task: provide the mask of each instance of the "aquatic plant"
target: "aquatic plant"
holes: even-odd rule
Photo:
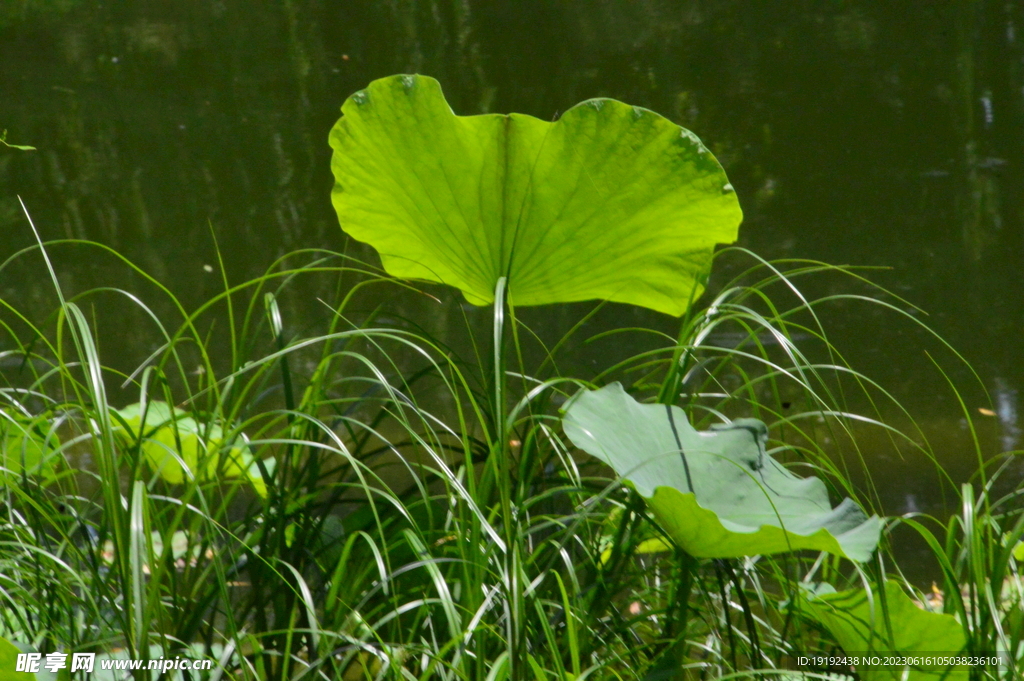
[[[58,297],[55,313],[38,325],[4,302],[17,371],[4,371],[0,402],[5,476],[0,523],[0,636],[44,653],[59,650],[138,657],[197,656],[216,662],[210,679],[645,679],[808,674],[785,665],[802,646],[834,649],[888,634],[903,621],[957,617],[968,648],[1021,641],[1019,615],[982,605],[1017,568],[1021,523],[972,499],[946,529],[913,517],[886,522],[879,545],[871,500],[823,447],[821,433],[853,433],[841,389],[847,385],[887,400],[887,393],[844,365],[817,316],[819,306],[863,297],[804,299],[797,284],[802,277],[859,275],[813,262],[766,263],[739,248],[725,252],[742,271],[702,304],[714,243],[732,241],[741,213],[719,165],[690,134],[653,113],[603,99],[580,105],[552,124],[517,115],[458,118],[428,78],[400,76],[375,82],[349,99],[332,134],[337,185],[333,196],[343,228],[378,247],[386,272],[338,253],[307,251],[286,255],[255,280],[232,285],[222,268],[223,291],[191,312],[146,273],[99,243],[41,242],[13,258],[43,257]],[[520,306],[588,299],[627,302],[682,316],[675,337],[629,328],[598,336],[597,343],[631,332],[658,339],[651,349],[585,377],[568,377],[555,369],[592,311],[549,347],[524,323]],[[947,581],[946,615],[907,610],[906,583],[886,581],[894,570],[889,534],[899,521],[934,532]],[[394,312],[403,295],[425,298],[413,280],[450,283],[472,303],[492,305],[484,336],[466,314],[467,353]],[[121,293],[141,320],[139,342],[157,349],[127,375],[104,364],[100,328],[86,311]],[[57,248],[113,257],[159,300],[115,289],[63,292],[48,255]],[[300,334],[289,287],[299,278],[316,278],[340,294],[318,329]],[[641,464],[661,453],[670,466],[650,478]],[[953,592],[971,579],[975,589],[960,603]],[[844,593],[808,595],[822,581]],[[728,347],[712,341],[722,331],[739,335]],[[801,515],[808,505],[821,514],[814,528]],[[876,621],[871,598],[896,622]],[[640,221],[619,232],[622,215],[635,213]],[[792,464],[813,468],[813,479],[790,472]],[[856,422],[887,428],[868,414]],[[438,310],[464,309],[444,300]]]
[[[261,496],[266,496],[267,489],[258,464],[253,458],[244,433],[238,433],[232,438],[226,438],[223,426],[207,418],[201,424],[184,411],[159,400],[153,400],[145,404],[136,403],[113,412],[114,416],[125,425],[115,427],[115,431],[126,446],[139,446],[151,468],[165,480],[174,484],[182,484],[187,478],[216,479],[246,478]],[[264,468],[275,465],[271,459],[264,463]]]
[[[956,653],[966,653],[964,632],[959,622],[953,616],[926,611],[908,597],[899,584],[887,579],[879,590],[873,591],[860,588],[837,592],[827,584],[819,585],[799,600],[802,612],[825,627],[845,650],[860,656],[875,656],[887,660],[907,659],[912,661],[903,665],[896,662],[858,668],[859,676],[866,681],[901,679],[908,681],[927,681],[931,680],[966,681],[970,665],[949,664],[919,661],[934,657],[957,658]]]
[[[738,200],[719,163],[694,134],[649,110],[608,99],[591,99],[568,110],[554,123],[519,114],[457,117],[444,99],[437,81],[425,76],[401,75],[378,80],[348,99],[330,137],[335,184],[332,199],[344,231],[378,249],[385,269],[395,277],[433,281],[457,287],[474,304],[492,303],[501,277],[512,304],[520,306],[598,299],[636,304],[678,316],[702,293],[715,245],[735,241],[741,216]]]
[[[708,431],[696,432],[681,409],[671,405],[642,405],[626,394],[621,385],[615,382],[597,391],[581,391],[567,408],[562,422],[567,435],[576,446],[607,463],[645,498],[666,533],[691,556],[705,558],[732,558],[807,549],[824,551],[862,562],[868,561],[879,540],[881,524],[877,516],[868,517],[848,498],[832,509],[825,485],[817,478],[798,478],[765,452],[768,430],[763,422],[748,418],[714,426]]]

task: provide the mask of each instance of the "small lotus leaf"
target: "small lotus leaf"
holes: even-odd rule
[[[643,523],[634,529],[634,533],[631,539],[633,546],[632,551],[636,554],[649,554],[670,551],[672,547],[657,531],[650,523]],[[614,545],[621,535],[620,525],[624,520],[624,513],[622,507],[616,507],[608,515],[602,524],[602,532],[599,539],[600,557],[601,564],[605,564],[612,557]]]
[[[596,391],[581,391],[568,406],[562,425],[575,446],[604,461],[645,497],[656,518],[671,538],[692,556],[710,558],[734,557],[808,549],[825,551],[859,561],[867,560],[878,543],[881,524],[878,517],[869,518],[849,498],[832,508],[824,483],[817,478],[798,478],[765,452],[767,429],[762,422],[747,418],[703,432],[695,431],[680,408],[637,403],[617,382]]]
[[[243,444],[226,446],[223,430],[219,424],[201,425],[185,412],[160,401],[152,400],[146,408],[143,432],[142,451],[152,469],[171,484],[183,484],[187,478],[182,461],[192,473],[202,479],[222,478],[227,479],[246,477],[261,497],[267,497],[267,488],[256,462],[245,443],[244,434],[236,437]],[[137,438],[143,414],[143,407],[139,402],[117,411],[131,431],[122,435],[132,442]],[[204,463],[201,471],[199,464],[201,459]]]
[[[848,654],[860,656],[869,652],[872,656],[911,657],[925,653],[953,656],[964,650],[966,643],[962,625],[951,615],[925,611],[906,595],[897,582],[887,580],[884,587],[885,609],[877,592],[872,600],[864,588],[807,597],[801,609],[825,627]],[[903,666],[859,666],[857,671],[862,681],[967,681],[968,667],[922,666],[905,670]]]
[[[0,482],[8,476],[18,477],[23,471],[29,475],[39,475],[45,480],[53,480],[56,475],[55,468],[56,458],[55,453],[59,448],[59,442],[55,434],[50,428],[50,421],[44,416],[31,418],[19,413],[0,409],[0,469]]]
[[[509,296],[517,306],[600,299],[631,303],[679,316],[701,292],[715,244],[734,242],[742,215],[738,200],[721,166],[694,134],[651,111],[608,99],[588,100],[568,110],[554,123],[520,114],[455,116],[436,81],[428,77],[404,75],[377,80],[348,99],[330,136],[335,183],[332,199],[344,231],[376,248],[387,271],[397,277],[441,282],[461,289],[469,303],[490,304],[499,277],[507,276]]]

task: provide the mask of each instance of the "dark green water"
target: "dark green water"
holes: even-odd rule
[[[258,276],[281,254],[302,247],[345,248],[331,205],[328,134],[344,98],[373,79],[402,71],[437,76],[457,113],[521,111],[549,120],[581,99],[604,95],[656,110],[697,132],[725,165],[746,213],[740,244],[767,258],[811,258],[838,264],[887,266],[870,276],[928,313],[923,319],[973,363],[983,387],[936,342],[900,317],[869,306],[840,306],[825,316],[831,336],[851,364],[888,388],[923,426],[939,458],[958,479],[967,479],[975,462],[963,413],[926,352],[932,352],[962,392],[990,454],[1019,447],[1024,295],[1024,7],[989,0],[906,3],[879,1],[784,2],[619,0],[262,2],[231,0],[198,3],[7,0],[0,7],[0,128],[9,129],[9,141],[39,148],[27,153],[0,148],[0,259],[33,242],[16,196],[22,196],[44,238],[89,238],[115,247],[166,284],[190,308],[220,291],[210,227],[217,235],[232,282]],[[900,461],[885,437],[868,438],[865,448],[889,512],[936,508],[939,498],[922,459]],[[112,366],[131,371],[159,342],[138,313],[127,313],[112,300],[93,309],[104,330],[103,355]],[[170,310],[112,260],[77,248],[52,251],[67,292],[110,284],[141,291],[159,313]],[[56,302],[37,255],[0,271],[0,297],[36,315],[52,311]],[[320,329],[329,312],[315,297],[334,300],[332,291],[300,283],[288,298],[285,319],[293,335]],[[618,307],[608,324],[646,325],[672,331],[673,321]],[[537,310],[531,318],[557,335],[576,312]],[[836,277],[810,283],[811,294],[866,291]]]

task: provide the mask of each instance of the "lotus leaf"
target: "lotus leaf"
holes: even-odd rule
[[[645,523],[636,528],[634,536],[630,539],[634,543],[632,551],[636,554],[649,554],[670,551],[673,546],[659,535],[657,530],[648,523]],[[600,563],[605,564],[612,557],[613,547],[620,532],[620,524],[625,520],[623,508],[617,507],[612,509],[602,524],[602,533],[599,539],[600,557]]]
[[[36,681],[36,674],[32,673],[15,671],[18,654],[22,652],[16,646],[5,639],[0,638],[0,681]]]
[[[567,408],[562,424],[568,437],[578,447],[608,464],[645,498],[659,523],[678,545],[695,557],[724,558],[807,549],[825,551],[857,561],[867,561],[878,542],[881,524],[877,516],[869,518],[848,498],[833,509],[823,482],[817,478],[798,478],[765,452],[767,429],[762,422],[747,418],[699,432],[692,427],[681,409],[664,405],[642,405],[628,395],[617,382],[596,391],[581,391]]]
[[[145,409],[145,425],[143,429],[142,450],[149,464],[162,478],[173,484],[182,484],[187,479],[181,461],[200,479],[210,479],[218,477],[228,479],[246,477],[260,496],[267,497],[267,488],[256,462],[245,443],[244,434],[237,437],[243,444],[225,443],[223,428],[218,424],[201,425],[185,412],[164,402],[153,400]],[[143,415],[143,404],[137,403],[117,411],[131,432],[122,433],[123,440],[136,441]],[[200,470],[199,463],[202,458],[204,466]]]
[[[330,136],[335,187],[331,195],[343,230],[378,249],[385,269],[394,276],[444,283],[460,288],[468,301],[478,305],[492,303],[497,279],[507,276],[509,296],[517,306],[600,299],[631,303],[679,316],[701,292],[715,244],[734,242],[742,215],[736,195],[719,163],[694,134],[651,111],[608,99],[591,99],[568,110],[554,123],[520,114],[455,116],[436,81],[428,77],[405,75],[379,79],[348,99]]]
[[[925,611],[906,595],[897,583],[887,579],[885,586],[885,611],[878,593],[871,600],[864,588],[809,597],[804,601],[803,610],[827,629],[847,653],[861,655],[866,653],[882,656],[911,656],[924,653],[954,655],[965,649],[966,642],[962,626],[953,616]],[[965,681],[968,677],[968,667],[928,667],[910,668],[905,678],[903,667],[888,666],[864,666],[856,669],[862,681],[888,681],[896,679],[907,681]],[[886,627],[886,614],[890,626]]]
[[[49,421],[44,417],[33,419],[18,413],[11,413],[3,409],[0,413],[0,469],[0,482],[8,476],[19,476],[23,470],[30,475],[39,475],[46,480],[55,479],[54,460],[59,444],[56,435],[50,429]]]

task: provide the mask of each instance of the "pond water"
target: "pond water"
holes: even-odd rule
[[[737,0],[536,0],[530,3],[471,0],[218,1],[195,3],[22,0],[0,9],[0,124],[11,143],[34,145],[38,152],[0,149],[0,260],[33,242],[17,197],[22,197],[44,238],[90,239],[112,246],[159,279],[191,309],[220,290],[212,233],[216,235],[231,282],[261,275],[279,255],[300,248],[345,249],[346,241],[331,207],[328,132],[345,97],[377,77],[413,71],[437,77],[457,114],[520,111],[550,120],[580,100],[603,95],[652,109],[697,132],[724,164],[746,212],[739,244],[767,258],[797,258],[886,268],[867,275],[907,301],[896,305],[922,320],[964,355],[981,380],[912,321],[874,306],[838,306],[825,316],[829,334],[851,364],[890,390],[921,425],[941,461],[958,481],[967,479],[976,462],[963,412],[936,362],[961,392],[989,454],[1020,447],[1024,314],[1024,7],[1017,3],[965,0],[916,5],[867,0],[827,3],[748,3]],[[922,457],[901,459],[881,435],[864,445],[887,512],[936,509],[942,498]],[[54,248],[52,254],[67,292],[108,284],[154,292],[112,259],[83,248]],[[111,365],[130,372],[160,340],[140,333],[144,323],[112,302],[93,311],[102,322],[104,356]],[[23,310],[43,316],[56,302],[36,254],[0,270],[0,296]],[[316,328],[330,313],[316,298],[336,299],[328,285],[298,283],[284,313],[292,335]],[[606,324],[644,325],[672,332],[674,320],[617,306]],[[868,291],[838,276],[809,282],[811,295]],[[564,331],[573,314],[538,309],[532,323]],[[350,251],[371,257],[368,249],[349,244]],[[0,330],[0,351],[10,346]]]

